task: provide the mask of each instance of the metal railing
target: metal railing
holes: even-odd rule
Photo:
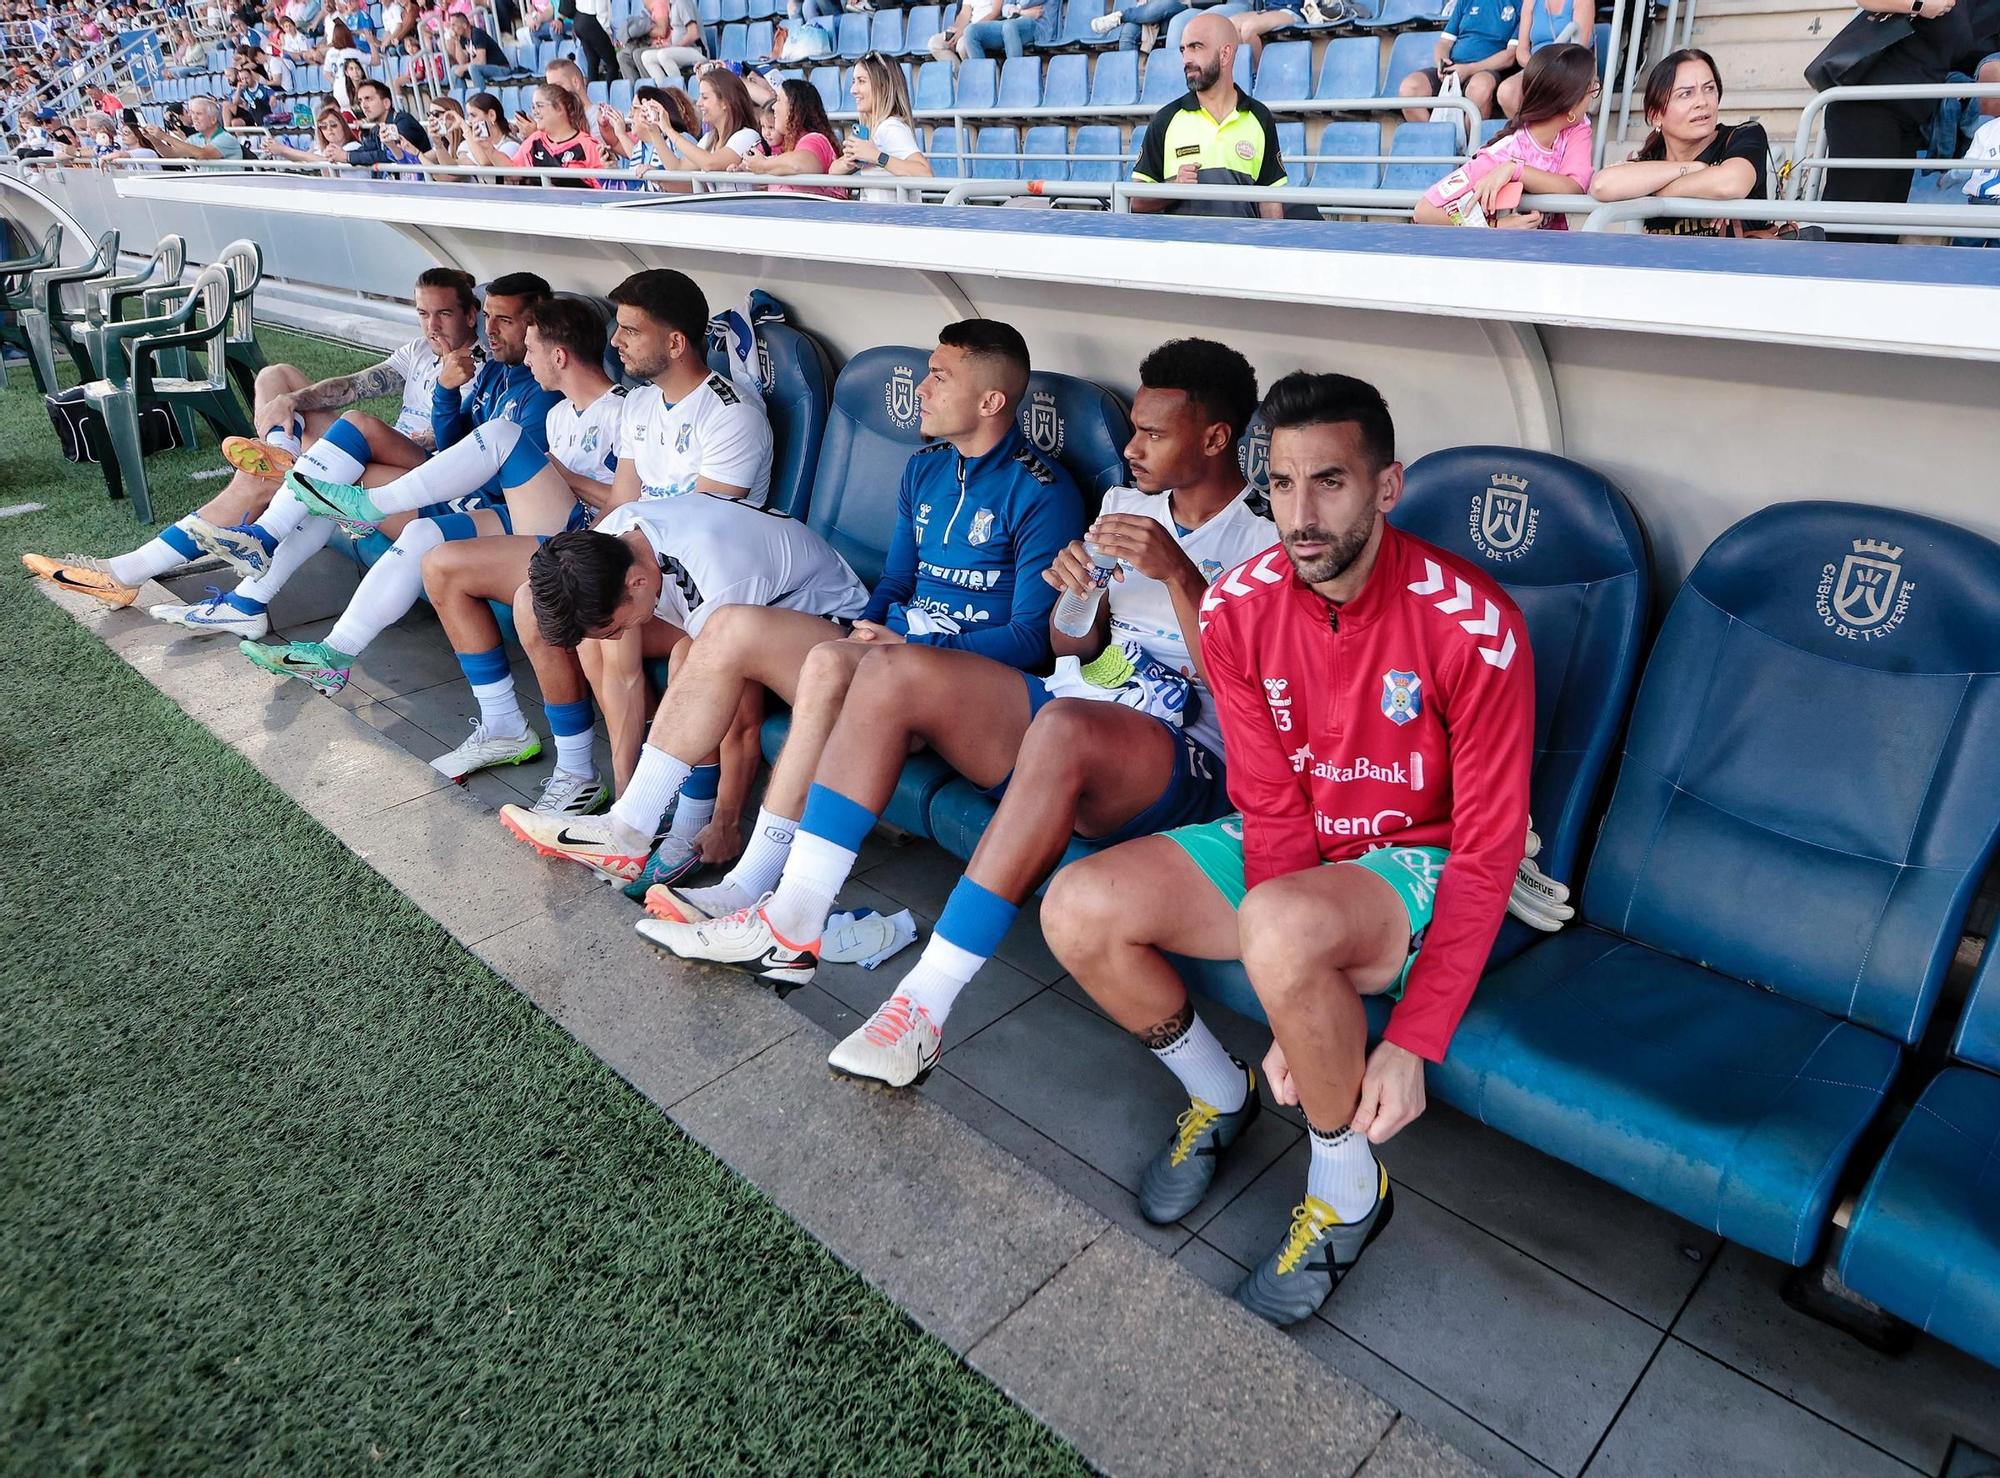
[[[1903,99],[1937,100],[2000,97],[2000,84],[1994,83],[1871,85],[1867,86],[1837,86],[1817,93],[1802,109],[1794,140],[1788,200],[1818,199],[1827,170],[1839,168],[1906,169],[1914,174],[1928,170],[1953,170],[1993,166],[1993,161],[1956,158],[1946,160],[1890,159],[1830,157],[1814,153],[1816,128],[1827,108],[1835,104]]]
[[[1906,234],[2000,237],[2000,210],[1978,206],[1931,206],[1853,202],[1742,200],[1721,201],[1678,198],[1643,197],[1594,206],[1581,229],[1593,232],[1611,231],[1638,221],[1655,218],[1735,220],[1767,224],[1777,218],[1803,225],[1818,225],[1846,233],[1896,237]]]

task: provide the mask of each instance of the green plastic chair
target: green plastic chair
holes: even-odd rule
[[[0,390],[8,384],[4,350],[10,346],[33,360],[31,344],[19,321],[18,313],[29,306],[26,290],[27,281],[32,273],[59,265],[64,229],[59,222],[49,228],[40,247],[26,256],[0,261]]]
[[[185,411],[200,415],[219,437],[254,435],[249,413],[238,401],[230,379],[226,347],[233,285],[228,269],[217,262],[197,275],[179,306],[162,316],[103,325],[103,353],[123,371],[122,382],[107,377],[84,385],[85,401],[103,417],[112,456],[105,469],[113,497],[121,490],[131,498],[137,519],[145,524],[153,521],[141,434],[141,412],[162,405],[180,418]],[[183,367],[196,356],[207,369],[198,380]],[[183,366],[178,375],[158,372]]]
[[[37,384],[45,395],[54,393],[58,387],[54,357],[58,322],[65,316],[64,289],[107,279],[115,273],[119,257],[120,231],[115,227],[100,234],[90,257],[82,264],[72,268],[50,267],[29,274],[26,287],[28,305],[20,311],[19,321],[29,341],[31,365]],[[63,332],[60,338],[78,364],[79,374],[86,377],[93,373],[88,360]]]
[[[110,377],[112,371],[103,354],[102,328],[107,324],[118,322],[123,316],[126,303],[137,300],[145,302],[148,288],[179,285],[187,261],[184,238],[172,233],[161,240],[150,260],[137,272],[111,277],[98,281],[81,314],[65,314],[62,323],[84,379]]]
[[[229,372],[244,403],[255,408],[255,378],[268,364],[255,335],[254,298],[262,276],[262,256],[260,246],[252,240],[240,239],[229,244],[217,260],[230,270],[232,282],[231,312],[227,346]]]

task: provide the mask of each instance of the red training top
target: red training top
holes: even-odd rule
[[[1336,608],[1300,580],[1282,546],[1268,551],[1212,584],[1201,607],[1203,655],[1224,737],[1229,797],[1242,814],[1246,885],[1252,889],[1271,878],[1391,845],[1449,848],[1423,944],[1385,1037],[1430,1061],[1442,1061],[1500,927],[1526,843],[1534,717],[1532,664],[1521,614],[1488,575],[1448,552],[1385,525],[1374,567],[1358,596]]]

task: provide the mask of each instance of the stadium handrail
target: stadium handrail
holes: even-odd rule
[[[1803,106],[1795,135],[1788,200],[1807,199],[1807,174],[1813,175],[1812,196],[1817,199],[1827,170],[1834,168],[1908,169],[1912,171],[1964,169],[1991,165],[1991,161],[1959,159],[1891,159],[1830,157],[1813,153],[1815,127],[1826,108],[1836,103],[1906,99],[2000,98],[2000,83],[1963,83],[1836,86],[1817,93]]]
[[[1848,233],[1895,236],[1911,232],[2000,237],[2000,214],[1987,207],[1813,201],[1731,200],[1702,200],[1683,198],[1642,197],[1599,205],[1587,211],[1582,230],[1604,232],[1636,220],[1658,217],[1743,220],[1767,222],[1778,216],[1789,222],[1830,227]]]

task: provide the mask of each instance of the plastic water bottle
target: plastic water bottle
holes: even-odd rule
[[[1090,590],[1085,595],[1078,595],[1066,589],[1060,595],[1053,611],[1052,622],[1056,630],[1075,639],[1090,636],[1098,607],[1110,580],[1119,563],[1116,557],[1103,553],[1086,542],[1085,547],[1094,566]]]

